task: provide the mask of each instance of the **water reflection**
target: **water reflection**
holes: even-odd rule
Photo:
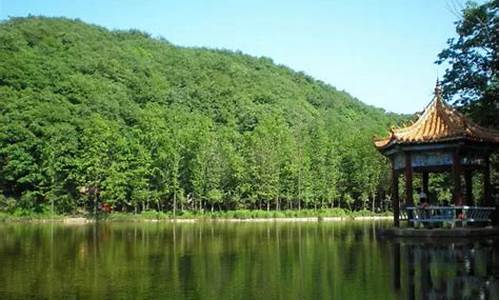
[[[498,239],[473,241],[461,240],[424,240],[406,239],[392,241],[393,255],[393,288],[400,292],[401,298],[412,299],[498,299]]]
[[[498,245],[492,241],[467,243],[451,242],[437,243],[377,240],[375,231],[391,224],[382,222],[340,223],[261,223],[129,224],[92,224],[81,226],[70,226],[59,224],[0,224],[0,299],[193,299],[424,299],[452,299],[463,295],[477,299],[498,299]]]

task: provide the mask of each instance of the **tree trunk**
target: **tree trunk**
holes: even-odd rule
[[[173,215],[175,219],[176,216],[176,194],[174,191],[173,198]]]
[[[372,211],[375,212],[375,196],[376,195],[372,194]]]

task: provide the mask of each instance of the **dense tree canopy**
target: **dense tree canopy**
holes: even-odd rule
[[[30,17],[11,19],[0,24],[0,179],[0,209],[8,210],[23,209],[39,211],[54,206],[58,212],[92,211],[105,202],[116,210],[139,211],[150,209],[165,210],[199,210],[247,208],[275,209],[337,206],[356,209],[381,205],[387,183],[388,165],[372,146],[372,135],[382,134],[401,117],[364,104],[346,93],[289,68],[275,65],[270,58],[257,58],[231,51],[176,47],[163,39],[154,39],[139,31],[111,31],[81,22],[59,18]]]
[[[498,0],[490,0],[480,5],[473,2],[468,2],[462,12],[462,17],[456,24],[457,38],[448,39],[448,47],[440,53],[437,63],[441,64],[446,62],[450,64],[443,78],[444,96],[462,107],[462,109],[483,126],[498,128],[498,103],[499,95],[498,91],[499,43],[499,29]]]

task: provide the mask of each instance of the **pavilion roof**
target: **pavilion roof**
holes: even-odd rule
[[[382,150],[394,144],[409,144],[436,143],[462,139],[490,143],[498,143],[498,131],[482,127],[473,122],[455,109],[442,100],[440,84],[436,83],[434,99],[429,103],[418,120],[409,126],[401,128],[392,129],[389,136],[383,139],[379,139],[374,141],[376,147],[380,150]]]

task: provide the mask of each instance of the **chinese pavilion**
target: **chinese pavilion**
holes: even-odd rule
[[[408,207],[413,205],[413,173],[422,173],[422,190],[428,195],[429,172],[451,172],[453,180],[453,201],[455,206],[466,205],[474,206],[472,194],[472,172],[477,171],[482,172],[483,186],[483,198],[480,203],[485,206],[493,206],[490,178],[490,155],[498,150],[498,131],[485,128],[476,124],[442,100],[440,83],[437,81],[433,98],[415,123],[405,128],[391,129],[389,137],[374,141],[376,148],[384,155],[390,159],[392,167],[392,201],[394,212],[394,225],[399,227],[399,208],[400,204],[398,186],[398,178],[403,173],[405,178],[405,203]],[[465,190],[461,185],[464,178]]]

